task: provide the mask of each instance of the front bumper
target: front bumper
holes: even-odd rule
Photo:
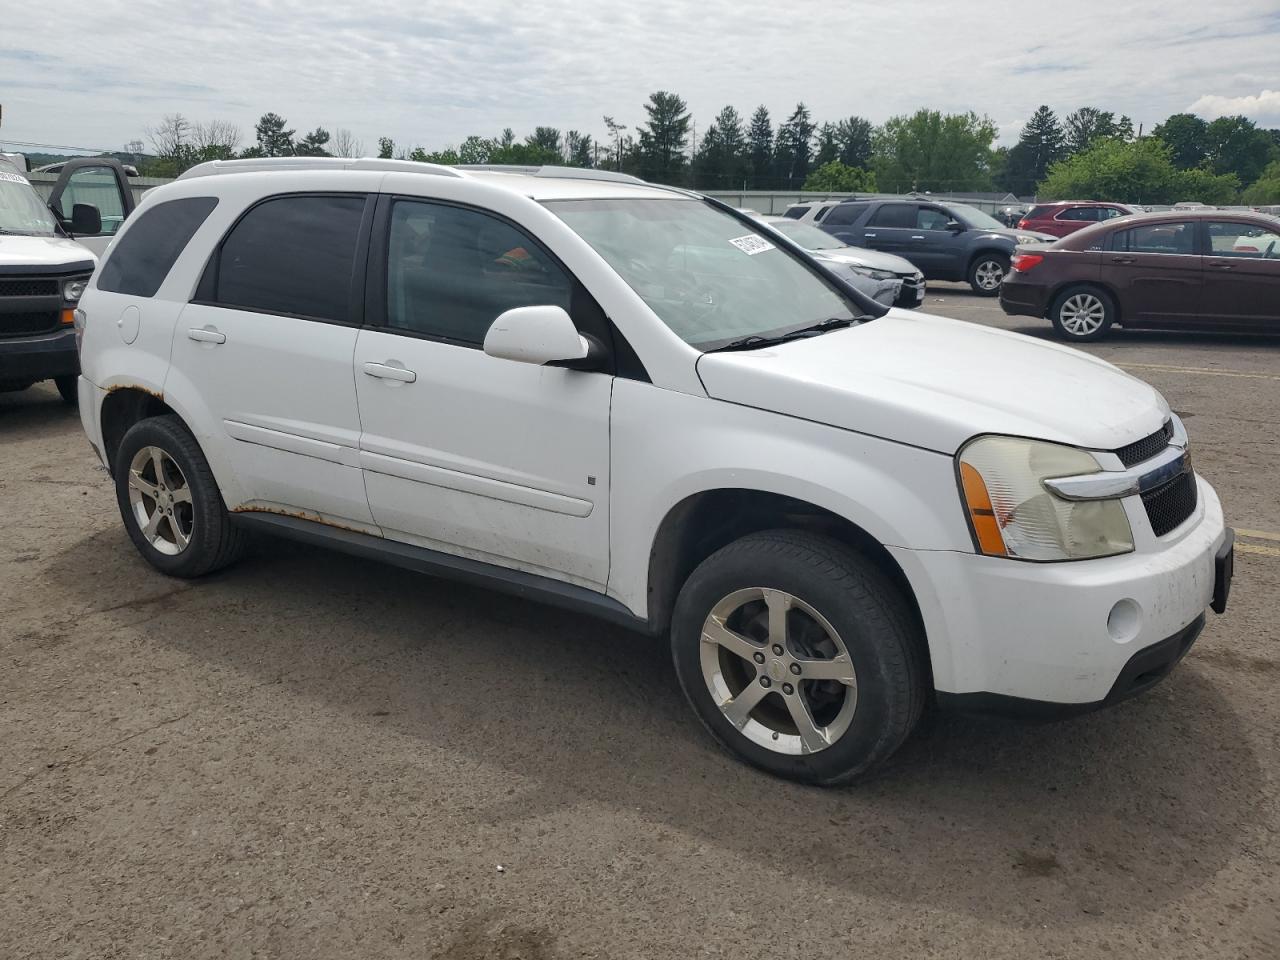
[[[953,551],[913,551],[895,547],[889,548],[914,586],[926,629],[940,703],[998,704],[1004,701],[1038,701],[1045,712],[1071,713],[1095,708],[1122,698],[1120,688],[1128,666],[1150,650],[1188,647],[1206,610],[1214,602],[1220,551],[1231,541],[1215,491],[1198,478],[1200,504],[1192,517],[1166,537],[1139,536],[1138,552],[1104,559],[1057,563],[1028,563]]]
[[[29,383],[61,376],[77,375],[79,368],[74,329],[69,326],[47,333],[21,337],[0,339],[0,381]]]

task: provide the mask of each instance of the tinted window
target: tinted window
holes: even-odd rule
[[[1098,220],[1106,220],[1116,218],[1127,215],[1123,209],[1107,207],[1105,208],[1098,208]]]
[[[99,290],[143,297],[153,297],[178,257],[197,230],[219,202],[214,197],[194,197],[163,202],[144,210],[136,215],[128,230],[119,239],[97,277],[96,285]]]
[[[922,230],[934,230],[938,231],[945,230],[947,224],[952,218],[943,211],[933,208],[922,207],[917,212],[915,227]]]
[[[916,220],[917,209],[914,205],[908,204],[889,203],[881,206],[873,216],[869,225],[879,227],[915,229],[917,225]]]
[[[1057,219],[1062,220],[1096,222],[1099,218],[1099,213],[1098,208],[1078,207],[1073,208],[1067,208],[1060,213]]]
[[[1137,253],[1166,254],[1190,254],[1194,253],[1193,224],[1186,222],[1169,222],[1145,225],[1118,232],[1113,241],[1113,249]]]
[[[392,210],[388,251],[387,322],[393,327],[472,345],[481,345],[489,328],[500,313],[519,306],[554,305],[570,310],[573,281],[554,260],[522,232],[502,220],[476,211],[441,204],[401,201]]]
[[[360,224],[366,204],[364,196],[290,196],[268,200],[250,209],[225,238],[217,258],[212,300],[219,305],[272,313],[339,321],[349,321],[353,271]]]
[[[1258,259],[1280,259],[1280,224],[1273,228],[1251,223],[1239,222],[1207,222],[1210,255],[1221,257],[1238,257]]]
[[[784,213],[784,217],[792,219],[801,219],[810,208],[807,206],[790,206]]]
[[[831,208],[823,222],[828,226],[850,225],[858,221],[865,210],[865,206],[852,204],[840,204]]]

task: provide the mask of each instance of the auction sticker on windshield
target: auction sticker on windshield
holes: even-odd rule
[[[762,237],[754,234],[742,237],[730,239],[729,242],[749,255],[753,255],[770,250],[775,249],[774,245]]]

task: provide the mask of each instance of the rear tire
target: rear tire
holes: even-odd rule
[[[985,253],[977,256],[971,264],[968,275],[968,281],[976,294],[989,297],[998,295],[1001,284],[1010,267],[1010,259],[1002,254]]]
[[[78,376],[70,375],[53,378],[55,385],[62,399],[66,404],[74,406],[78,405]]]
[[[1117,313],[1114,301],[1104,290],[1091,286],[1073,286],[1059,293],[1051,305],[1049,315],[1056,333],[1063,340],[1076,343],[1097,341],[1106,336],[1116,319]]]
[[[231,564],[243,554],[247,541],[246,531],[232,525],[212,471],[195,438],[177,416],[162,416],[139,421],[125,433],[115,458],[114,475],[118,503],[127,532],[142,556],[160,572],[179,578],[195,578]]]
[[[699,565],[682,588],[673,613],[671,639],[676,671],[685,694],[704,725],[720,743],[745,761],[782,778],[824,785],[847,784],[871,772],[900,746],[920,718],[926,696],[925,642],[902,594],[872,563],[836,540],[803,532],[780,530],[749,535],[726,546]]]

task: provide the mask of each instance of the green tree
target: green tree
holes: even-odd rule
[[[1135,129],[1131,118],[1126,115],[1121,115],[1115,126],[1115,136],[1123,140],[1128,141],[1133,140],[1135,135]]]
[[[704,133],[694,161],[694,182],[699,186],[712,189],[741,186],[746,175],[746,142],[740,114],[731,106],[726,106],[720,111]]]
[[[913,114],[892,117],[877,131],[874,142],[874,168],[880,189],[895,192],[915,190],[989,190],[991,183],[992,144],[996,135],[996,126],[990,119],[971,112],[945,115],[938,111],[922,109]]]
[[[1170,149],[1160,138],[1151,137],[1128,142],[1113,138],[1101,140],[1088,150],[1070,157],[1052,166],[1038,192],[1042,199],[1091,199],[1121,202],[1166,204],[1186,200],[1219,203],[1233,196],[1240,185],[1234,175],[1218,176],[1203,170],[1179,171],[1173,164]]]
[[[803,183],[812,165],[813,153],[813,140],[816,128],[809,110],[801,101],[786,121],[778,127],[774,149],[774,166],[779,183],[790,189],[797,183]]]
[[[326,147],[330,139],[330,132],[318,126],[314,131],[305,135],[305,137],[294,145],[294,153],[299,156],[331,156]]]
[[[837,160],[833,160],[819,167],[809,175],[802,186],[802,190],[837,193],[876,192],[876,175],[870,171],[848,166]]]
[[[664,90],[651,94],[645,109],[648,116],[648,124],[638,130],[641,174],[644,179],[667,184],[678,184],[684,181],[686,162],[685,151],[688,141],[690,118],[685,101],[675,94]]]
[[[565,145],[566,161],[568,165],[576,167],[589,168],[594,165],[594,144],[591,136],[575,130],[569,130],[565,135]]]
[[[1208,123],[1200,117],[1188,113],[1172,114],[1164,123],[1156,125],[1151,134],[1163,141],[1170,149],[1171,160],[1175,167],[1185,170],[1200,166],[1206,160]]]
[[[765,189],[771,185],[769,181],[773,158],[773,132],[771,120],[768,110],[762,104],[753,113],[747,134],[747,145],[751,184],[752,189]]]
[[[535,128],[534,133],[528,136],[525,141],[526,145],[559,154],[561,149],[561,135],[558,128],[539,126]]]
[[[1033,193],[1036,184],[1043,180],[1049,166],[1061,159],[1065,152],[1065,133],[1053,111],[1046,105],[1041,105],[1023,128],[1018,143],[1009,150],[1000,182],[1003,188],[1017,194]]]
[[[840,152],[836,126],[830,123],[824,122],[819,128],[817,134],[817,151],[814,161],[815,167],[820,167],[839,159]]]
[[[378,158],[383,159],[392,159],[394,151],[394,142],[390,137],[379,137],[378,144],[379,149],[378,154]]]
[[[1280,204],[1280,159],[1268,165],[1257,180],[1241,194],[1241,202],[1252,206],[1275,205]]]
[[[274,112],[268,112],[261,117],[255,127],[257,145],[263,157],[289,156],[294,154],[294,129],[286,129],[286,120]]]
[[[839,121],[836,126],[839,154],[837,158],[847,166],[865,169],[871,166],[874,128],[870,121],[855,115]]]
[[[1270,161],[1280,156],[1268,131],[1259,128],[1244,116],[1229,116],[1216,119],[1207,125],[1205,137],[1206,149],[1205,161],[1215,174],[1234,173],[1244,183],[1251,183],[1257,179]]]
[[[1117,136],[1117,127],[1113,112],[1103,111],[1098,108],[1086,106],[1078,109],[1066,117],[1065,124],[1066,145],[1069,152],[1073,154],[1087,150],[1098,140]]]

